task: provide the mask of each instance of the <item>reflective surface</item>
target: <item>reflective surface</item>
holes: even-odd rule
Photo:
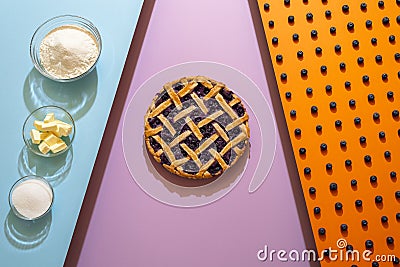
[[[0,181],[0,221],[4,223],[4,231],[0,231],[0,266],[62,266],[68,249],[98,150],[122,71],[138,17],[143,1],[118,0],[114,1],[105,1],[100,4],[96,1],[83,1],[72,0],[59,5],[50,0],[26,1],[22,6],[12,1],[2,1],[0,5],[4,13],[0,18],[0,25],[7,25],[2,31],[2,41],[0,45],[0,71],[2,79],[0,94],[0,111],[2,118],[1,140],[2,154],[0,158],[0,165],[2,169]],[[79,15],[92,21],[100,31],[103,43],[102,53],[94,70],[87,76],[77,81],[66,84],[56,83],[44,77],[34,69],[29,53],[29,43],[36,28],[49,18],[66,14]],[[25,118],[35,109],[45,105],[57,105],[66,109],[72,116],[75,121],[77,130],[72,149],[56,157],[49,159],[32,154],[24,145],[22,137],[22,128]],[[46,215],[41,222],[30,224],[19,221],[10,212],[8,204],[8,192],[16,180],[23,175],[35,174],[43,176],[54,186],[54,203],[50,214]]]

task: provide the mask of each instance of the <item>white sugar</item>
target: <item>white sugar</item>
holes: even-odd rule
[[[29,219],[33,219],[38,217],[42,215],[50,208],[53,198],[53,194],[51,189],[48,184],[42,181],[38,180],[27,180],[16,186],[12,193],[12,202],[16,210],[23,216]]]

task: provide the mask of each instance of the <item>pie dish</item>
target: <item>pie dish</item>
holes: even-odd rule
[[[162,90],[155,96],[145,115],[144,130],[144,136],[147,149],[157,162],[170,172],[183,177],[196,179],[216,177],[220,175],[236,162],[244,152],[247,145],[250,134],[248,123],[249,117],[240,98],[222,83],[203,76],[192,76],[182,78],[164,85]]]

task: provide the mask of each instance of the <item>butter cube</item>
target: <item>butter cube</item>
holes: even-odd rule
[[[47,137],[43,140],[47,145],[51,147],[52,146],[56,144],[61,140],[62,142],[62,140],[53,134],[51,133],[49,133]]]
[[[30,132],[30,136],[33,144],[40,144],[41,138],[41,134],[38,130],[34,129],[33,128]]]
[[[67,148],[67,145],[60,139],[58,140],[60,141],[55,144],[51,146],[50,147],[50,148],[53,153],[57,153]]]
[[[30,133],[31,138],[33,143],[38,145],[39,150],[44,154],[47,154],[50,150],[54,153],[57,153],[67,148],[66,143],[59,137],[64,136],[68,136],[72,131],[73,126],[60,120],[56,120],[54,113],[48,113],[45,117],[43,121],[35,120],[33,124],[36,129],[32,129]]]
[[[49,137],[47,136],[51,133],[45,132],[40,132],[40,139],[43,140],[47,137]]]
[[[53,121],[59,125],[71,126],[72,127],[71,125],[63,121],[59,120],[58,121],[57,119]]]
[[[60,130],[58,126],[57,125],[57,130],[55,131],[53,131],[50,133],[55,135],[55,136],[60,138],[62,135],[60,132]]]
[[[65,136],[67,136],[64,130],[58,125],[57,124],[57,128],[56,130],[51,132],[53,134],[58,137]]]
[[[41,142],[38,147],[41,152],[41,153],[46,154],[50,151],[50,148],[46,142]]]
[[[43,122],[41,121],[35,120],[34,122],[34,126],[37,130],[41,131],[42,130]]]
[[[61,136],[67,136],[71,133],[72,129],[73,128],[69,128],[60,126],[59,127],[58,129]]]
[[[44,123],[41,125],[41,129],[39,130],[43,131],[47,131],[51,132],[52,131],[56,131],[57,129],[57,125],[54,121],[52,122]]]
[[[44,123],[46,123],[51,122],[55,120],[55,118],[54,113],[49,113],[45,116]]]
[[[69,124],[58,120],[55,120],[54,123],[56,123],[57,127],[57,131],[56,129],[57,135],[62,136],[68,136],[72,131],[72,125]]]

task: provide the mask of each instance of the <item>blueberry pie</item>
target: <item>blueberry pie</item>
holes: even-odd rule
[[[144,136],[147,148],[157,162],[170,172],[183,177],[196,179],[216,177],[233,165],[244,152],[247,145],[250,133],[248,122],[248,115],[241,99],[230,90],[222,83],[203,76],[186,77],[165,84],[162,89],[154,98],[145,116],[145,127]]]

